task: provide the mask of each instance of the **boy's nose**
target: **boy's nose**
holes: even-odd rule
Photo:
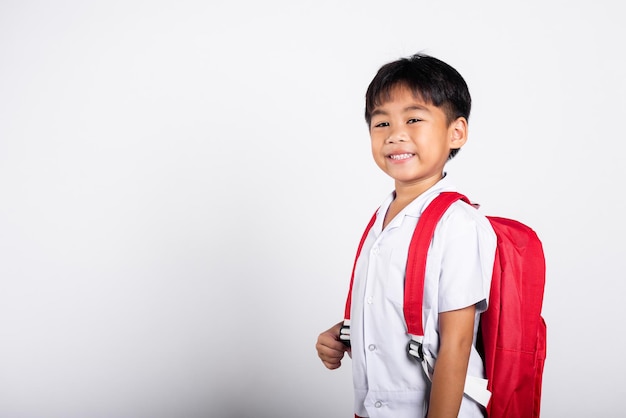
[[[394,131],[390,133],[390,134],[386,140],[387,143],[393,143],[404,142],[408,140],[408,138],[405,132],[400,130],[394,130]]]

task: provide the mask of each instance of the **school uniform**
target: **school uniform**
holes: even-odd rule
[[[351,333],[353,377],[355,402],[354,411],[360,417],[377,417],[412,418],[424,416],[427,407],[430,383],[418,362],[407,355],[408,336],[403,312],[404,282],[409,243],[420,215],[428,204],[442,191],[455,191],[447,176],[409,204],[382,230],[384,217],[394,197],[392,192],[378,209],[376,221],[366,239],[356,266],[352,297],[350,329]],[[475,347],[479,316],[487,307],[496,246],[496,236],[489,222],[479,211],[463,202],[455,202],[437,225],[428,254],[424,287],[424,353],[436,361],[439,346],[438,333],[438,313],[477,305],[474,333],[474,342],[469,361],[468,375],[484,378],[484,365]],[[481,407],[469,397],[463,396],[459,417],[483,417]]]

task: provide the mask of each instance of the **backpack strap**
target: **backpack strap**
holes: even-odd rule
[[[462,194],[455,192],[442,192],[427,206],[421,215],[412,237],[409,249],[406,270],[406,279],[404,293],[404,314],[409,334],[413,337],[424,337],[422,312],[427,255],[437,224],[449,207],[458,200],[462,200],[470,204],[469,200]]]
[[[428,205],[421,215],[411,240],[408,255],[404,296],[404,314],[411,340],[408,345],[408,354],[419,360],[428,379],[432,381],[432,374],[434,367],[434,359],[423,353],[423,306],[424,284],[426,269],[427,254],[437,225],[444,214],[454,202],[461,200],[471,205],[468,198],[458,192],[442,192]],[[478,377],[466,376],[464,393],[485,407],[488,403],[491,395],[487,388],[487,380]]]
[[[376,213],[374,213],[365,230],[360,241],[357,251],[351,275],[349,290],[346,303],[344,315],[344,322],[340,332],[340,339],[346,346],[350,347],[350,325],[351,303],[352,291],[356,266],[359,257],[366,239],[376,220]]]
[[[420,217],[409,246],[406,273],[407,278],[418,278],[414,280],[406,280],[404,292],[404,314],[409,333],[413,340],[409,346],[409,354],[423,361],[422,345],[423,335],[423,323],[422,314],[424,281],[427,253],[437,224],[448,208],[457,200],[463,200],[471,205],[469,199],[460,193],[452,192],[442,192],[427,206]],[[340,339],[346,346],[350,347],[350,321],[352,292],[356,265],[366,239],[376,220],[376,213],[374,213],[363,234],[357,250],[350,281],[349,290],[345,306],[343,326],[340,331]]]

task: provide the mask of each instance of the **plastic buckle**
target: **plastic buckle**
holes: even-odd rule
[[[340,330],[339,340],[347,347],[351,348],[350,335],[350,326],[348,325],[343,325]]]
[[[419,362],[423,362],[424,360],[423,348],[423,344],[419,342],[414,340],[410,340],[407,346],[407,352],[410,358],[418,360]]]

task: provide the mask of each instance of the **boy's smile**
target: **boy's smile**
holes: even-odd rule
[[[467,136],[467,120],[462,117],[449,123],[447,116],[443,109],[423,101],[419,96],[415,96],[411,90],[403,85],[393,87],[388,99],[372,111],[370,130],[372,151],[375,162],[381,169],[395,180],[396,193],[404,190],[416,196],[429,188],[443,177],[443,169],[452,149],[458,149],[465,143]]]
[[[389,155],[389,159],[390,158],[393,160],[399,161],[414,157],[415,155],[416,154],[408,153],[404,153],[402,154],[393,154]]]

